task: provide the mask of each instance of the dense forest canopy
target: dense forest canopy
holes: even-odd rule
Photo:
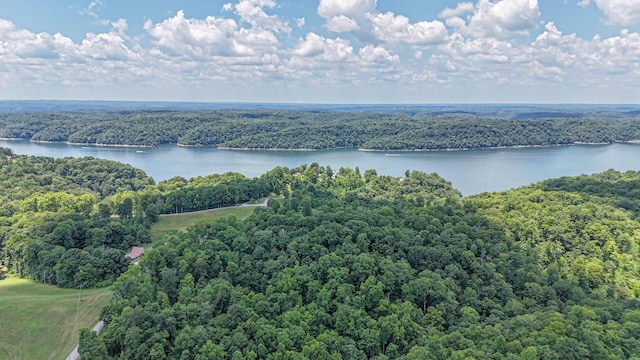
[[[2,149],[3,156],[0,160],[0,259],[16,274],[49,284],[65,287],[85,287],[111,283],[127,266],[124,256],[126,248],[149,236],[143,223],[127,219],[112,222],[109,218],[112,212],[104,200],[122,191],[137,191],[153,184],[153,180],[141,171],[130,166],[110,161],[91,158],[76,159],[70,158],[58,159],[39,157],[16,156],[6,149]]]
[[[84,329],[80,335],[80,353],[87,359],[607,359],[635,359],[640,355],[640,172],[609,171],[594,175],[553,179],[514,190],[462,198],[457,190],[436,174],[407,171],[402,178],[380,176],[373,170],[324,167],[314,163],[293,169],[278,167],[252,180],[234,172],[190,179],[177,177],[156,184],[142,172],[127,165],[92,158],[64,159],[18,156],[0,148],[0,257],[13,273],[48,284],[78,288],[113,284],[114,300],[101,312],[107,326],[100,335]],[[149,242],[149,226],[160,214],[213,208],[261,197],[271,193],[284,195],[241,222],[234,217],[198,224],[184,232],[172,232],[157,240],[136,267],[125,261],[124,254],[130,246]]]
[[[434,174],[407,171],[405,178],[380,177],[373,170],[331,169],[313,164],[295,169],[276,169],[260,178],[271,184],[285,184],[285,199],[274,201],[243,222],[232,218],[165,236],[157,248],[146,255],[139,267],[132,267],[116,281],[114,301],[102,312],[108,326],[100,336],[87,332],[82,333],[81,352],[103,359],[605,359],[631,359],[640,355],[640,283],[639,246],[640,226],[636,212],[623,207],[626,193],[615,189],[628,187],[640,180],[640,173],[610,171],[592,176],[559,179],[501,193],[464,198],[443,179]]]
[[[110,284],[129,266],[124,256],[130,246],[150,243],[149,226],[162,214],[209,209],[236,204],[266,196],[273,190],[270,184],[258,179],[248,179],[236,173],[198,177],[190,180],[175,178],[157,184],[141,170],[116,162],[91,158],[57,158],[16,156],[8,149],[0,148],[0,259],[13,273],[44,283],[76,288]]]
[[[484,118],[468,112],[451,112],[433,113],[428,116],[391,113],[318,111],[282,110],[215,110],[205,111],[85,110],[81,111],[52,111],[0,114],[0,138],[27,139],[34,141],[61,141],[78,144],[154,146],[161,144],[178,144],[192,146],[217,146],[223,149],[300,149],[357,148],[368,150],[412,150],[457,149],[518,146],[563,145],[577,143],[605,143],[640,140],[640,120],[618,113],[607,116],[581,113],[553,112],[520,113],[509,119]]]

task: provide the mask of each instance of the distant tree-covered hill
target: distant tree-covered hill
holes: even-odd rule
[[[620,115],[600,116],[571,112],[549,112],[521,113],[513,119],[493,119],[480,117],[468,111],[450,112],[434,112],[430,116],[386,113],[280,110],[151,111],[147,110],[95,111],[80,111],[15,113],[0,114],[0,138],[17,138],[35,141],[60,141],[83,144],[153,146],[161,144],[177,144],[193,146],[217,146],[224,149],[302,149],[357,148],[371,150],[423,150],[485,148],[490,147],[564,145],[576,143],[605,143],[640,140],[640,121]]]

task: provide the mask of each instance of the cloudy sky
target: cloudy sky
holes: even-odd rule
[[[640,0],[481,0],[465,2],[450,0],[144,0],[22,0],[0,2],[0,99],[62,99],[347,103],[640,103]]]

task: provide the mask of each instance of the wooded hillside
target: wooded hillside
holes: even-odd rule
[[[626,117],[566,114],[566,117],[557,118],[560,114],[547,113],[548,117],[543,116],[524,119],[491,119],[465,113],[445,113],[441,115],[417,116],[389,113],[281,110],[153,111],[87,111],[15,113],[0,114],[0,138],[17,138],[38,141],[59,141],[81,144],[154,146],[161,144],[177,144],[193,146],[217,146],[224,149],[305,149],[356,148],[381,151],[402,150],[472,149],[492,147],[564,145],[576,143],[605,143],[640,140],[640,120]]]
[[[464,198],[447,181],[434,174],[407,171],[403,178],[378,176],[374,170],[334,169],[313,164],[291,169],[278,167],[253,180],[234,173],[187,179],[178,177],[156,184],[142,172],[127,165],[92,158],[60,159],[19,156],[0,148],[0,241],[3,261],[12,273],[62,287],[91,287],[114,283],[114,299],[101,313],[107,324],[101,336],[83,330],[80,351],[88,359],[586,359],[631,359],[640,356],[640,206],[640,173],[608,171],[596,175],[553,179],[519,189]],[[139,266],[130,266],[123,256],[128,247],[149,241],[149,226],[162,212],[179,212],[218,207],[271,193],[283,194],[242,222],[232,217],[166,235],[142,259]]]
[[[340,169],[335,177],[332,170],[315,164],[288,171],[279,168],[263,176],[262,180],[287,184],[284,200],[275,201],[241,223],[233,218],[164,237],[163,245],[146,255],[140,266],[131,268],[115,282],[115,301],[102,312],[108,326],[99,337],[85,332],[80,349],[94,358],[135,359],[481,359],[629,359],[640,355],[640,321],[639,224],[635,213],[619,207],[624,194],[611,195],[610,187],[623,187],[640,179],[640,174],[609,172],[595,176],[555,180],[512,191],[460,199],[459,193],[438,175],[410,172],[402,179],[376,175],[374,171]],[[580,184],[604,183],[600,190]],[[573,189],[561,190],[566,182]]]

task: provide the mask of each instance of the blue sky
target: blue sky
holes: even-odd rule
[[[24,0],[0,3],[0,99],[62,99],[351,103],[640,103],[640,0],[488,0],[466,1],[377,0],[237,0],[233,1],[179,0],[97,0],[81,1]]]

